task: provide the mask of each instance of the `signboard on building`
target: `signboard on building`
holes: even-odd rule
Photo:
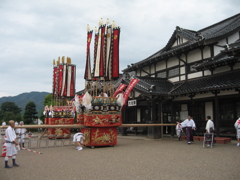
[[[128,106],[136,106],[137,105],[137,101],[135,100],[129,100],[128,102]]]

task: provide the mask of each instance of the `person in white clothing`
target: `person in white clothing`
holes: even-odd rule
[[[207,146],[210,146],[211,142],[212,141],[208,141],[215,138],[214,137],[214,124],[212,120],[211,121],[211,116],[207,116],[206,119],[207,123],[206,124],[205,130],[206,128],[206,133],[208,133],[208,134],[205,134],[205,136],[206,140],[209,140],[207,141],[206,142]],[[211,132],[213,134],[210,135]]]
[[[9,121],[9,126],[6,130],[5,135],[6,136],[5,141],[6,151],[5,164],[5,168],[13,168],[10,166],[8,166],[8,160],[11,156],[12,157],[13,165],[14,166],[18,167],[20,165],[16,164],[16,158],[17,152],[16,147],[18,144],[18,142],[16,140],[16,134],[14,130],[15,124],[16,123],[12,120]]]
[[[240,116],[236,121],[234,125],[235,129],[236,128],[237,135],[237,139],[238,143],[237,141],[237,146],[240,146]]]
[[[75,148],[79,151],[84,149],[82,147],[83,143],[83,135],[84,137],[83,133],[79,132],[75,134],[74,133],[73,140],[73,141],[76,147],[77,145],[77,148]]]
[[[187,143],[190,144],[192,143],[193,139],[193,133],[192,129],[193,131],[196,127],[195,123],[191,116],[187,116],[189,117],[181,123],[182,127],[182,128],[186,128]]]
[[[211,116],[207,116],[206,121],[207,121],[205,129],[206,129],[206,133],[213,133],[214,129],[214,124],[212,120],[211,121]]]
[[[176,128],[176,132],[179,142],[181,139],[182,126],[181,125],[178,121],[176,126],[175,130]]]
[[[25,135],[27,130],[25,130],[27,129],[20,127],[24,125],[23,121],[20,121],[18,128],[16,130],[16,134],[20,137],[19,141],[20,147],[23,147],[24,149],[24,141]]]
[[[2,123],[2,126],[6,126],[6,122],[4,120]]]

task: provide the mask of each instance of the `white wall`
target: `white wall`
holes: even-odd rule
[[[192,73],[187,75],[188,77],[188,79],[199,78],[197,77],[202,77],[202,72],[195,72],[197,73]]]
[[[185,65],[184,67],[180,67],[180,72],[181,76],[183,74],[185,74]]]
[[[211,75],[211,71],[209,70],[205,70],[204,72],[204,76],[208,76]]]
[[[140,76],[140,70],[138,68],[136,75],[139,76]]]
[[[156,71],[158,71],[166,69],[166,65],[165,61],[161,61],[157,63],[156,66]]]
[[[171,57],[173,58],[168,59],[167,64],[167,68],[168,68],[179,65],[179,60],[175,57]]]
[[[214,46],[214,56],[220,53],[220,51],[226,49],[224,47]],[[223,46],[227,44],[226,39],[221,39],[223,40],[218,41],[218,45],[219,45]]]
[[[181,76],[180,77],[180,81],[182,81],[186,79],[185,75]]]
[[[202,59],[201,56],[201,50],[199,49],[195,49],[197,50],[190,51],[187,56],[187,63],[190,63],[201,60]]]
[[[216,68],[213,72],[213,74],[216,74],[229,71],[232,69],[228,66],[224,66],[222,67]]]
[[[174,82],[178,82],[179,81],[179,77],[180,76],[168,79],[169,81]]]
[[[228,37],[228,44],[234,43],[238,38],[239,40],[239,32],[237,32],[232,35]]]
[[[211,54],[210,47],[206,46],[205,48],[204,46],[203,53],[203,59],[205,59],[211,57]]]
[[[210,116],[213,118],[213,103],[211,102],[205,102],[205,117],[209,115]]]
[[[151,74],[155,73],[155,65],[153,63],[151,66]]]

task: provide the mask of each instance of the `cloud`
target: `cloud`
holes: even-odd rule
[[[151,55],[165,46],[172,34],[176,26],[194,30],[199,30],[238,13],[239,1],[234,1],[214,0],[210,1],[206,0],[199,1],[195,0],[173,0],[169,1],[161,0],[151,0],[147,1],[143,0],[131,0],[127,1],[109,0],[96,1],[72,0],[67,1],[61,0],[43,0],[39,1],[25,0],[2,0],[0,7],[0,47],[1,51],[0,56],[0,64],[1,81],[0,96],[11,95],[16,95],[24,92],[37,91],[44,91],[51,92],[52,84],[52,60],[56,59],[60,56],[66,56],[71,57],[73,64],[76,64],[77,70],[76,76],[77,80],[76,87],[77,91],[84,89],[84,81],[83,77],[86,57],[86,25],[89,24],[92,29],[97,26],[100,18],[114,20],[121,27],[120,44],[120,72],[130,64],[140,61]],[[91,49],[93,51],[93,42]]]

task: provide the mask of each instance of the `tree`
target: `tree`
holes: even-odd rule
[[[5,102],[1,104],[0,109],[0,119],[2,119],[4,121],[14,120],[17,121],[22,118],[21,117],[20,111],[21,113],[21,108],[20,108],[13,102]]]
[[[38,118],[37,114],[36,107],[35,103],[33,101],[29,101],[25,107],[25,110],[23,118],[24,118],[24,123],[27,124],[32,124],[34,120],[36,120]]]
[[[54,106],[55,104],[53,100],[52,94],[49,94],[45,96],[44,101],[44,106],[48,105],[49,107],[50,105]]]

